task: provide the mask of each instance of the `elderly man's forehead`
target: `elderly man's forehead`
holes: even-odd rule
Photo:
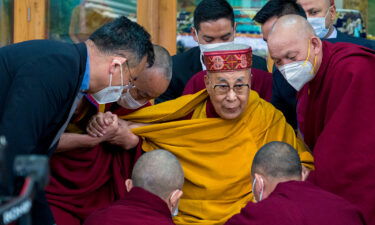
[[[218,72],[212,73],[214,72],[208,72],[208,75],[213,79],[219,81],[242,81],[247,79],[248,77],[249,79],[250,70],[240,70],[238,71],[232,71],[222,72]]]

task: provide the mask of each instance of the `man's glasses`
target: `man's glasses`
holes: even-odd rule
[[[248,89],[249,91],[250,85],[248,84],[236,84],[232,87],[228,86],[230,85],[222,84],[217,84],[216,86],[215,84],[213,88],[216,95],[225,95],[232,89],[238,95],[242,95],[247,94]]]
[[[124,86],[126,87],[126,89],[136,88],[135,87],[134,80],[135,82],[137,78],[133,78],[132,75],[131,70],[130,72],[130,68],[127,60],[126,63],[125,61],[129,74],[129,84]]]

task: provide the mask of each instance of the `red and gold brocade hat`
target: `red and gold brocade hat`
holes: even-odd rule
[[[227,72],[232,71],[243,70],[251,68],[252,64],[252,50],[250,46],[242,44],[238,44],[228,43],[228,45],[224,45],[208,50],[203,53],[203,60],[208,72],[214,73],[217,72]]]

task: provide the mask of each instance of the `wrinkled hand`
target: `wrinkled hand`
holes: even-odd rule
[[[119,127],[117,115],[113,114],[110,112],[103,113],[99,112],[99,113],[92,117],[86,129],[87,132],[90,136],[95,137],[101,137],[104,141],[112,138],[116,133]]]
[[[131,132],[130,122],[125,121],[120,119],[119,121],[118,119],[118,125],[119,127],[116,133],[112,138],[108,140],[108,142],[114,145],[118,145],[127,150],[136,147],[139,142],[139,137]]]

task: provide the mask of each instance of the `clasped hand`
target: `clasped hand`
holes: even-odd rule
[[[109,143],[115,145],[120,146],[125,149],[130,149],[135,147],[139,142],[139,137],[131,132],[130,122],[124,121],[126,120],[119,119],[117,115],[113,114],[110,112],[106,112],[104,113],[100,112],[92,117],[86,129],[87,132],[90,136],[100,138]]]

